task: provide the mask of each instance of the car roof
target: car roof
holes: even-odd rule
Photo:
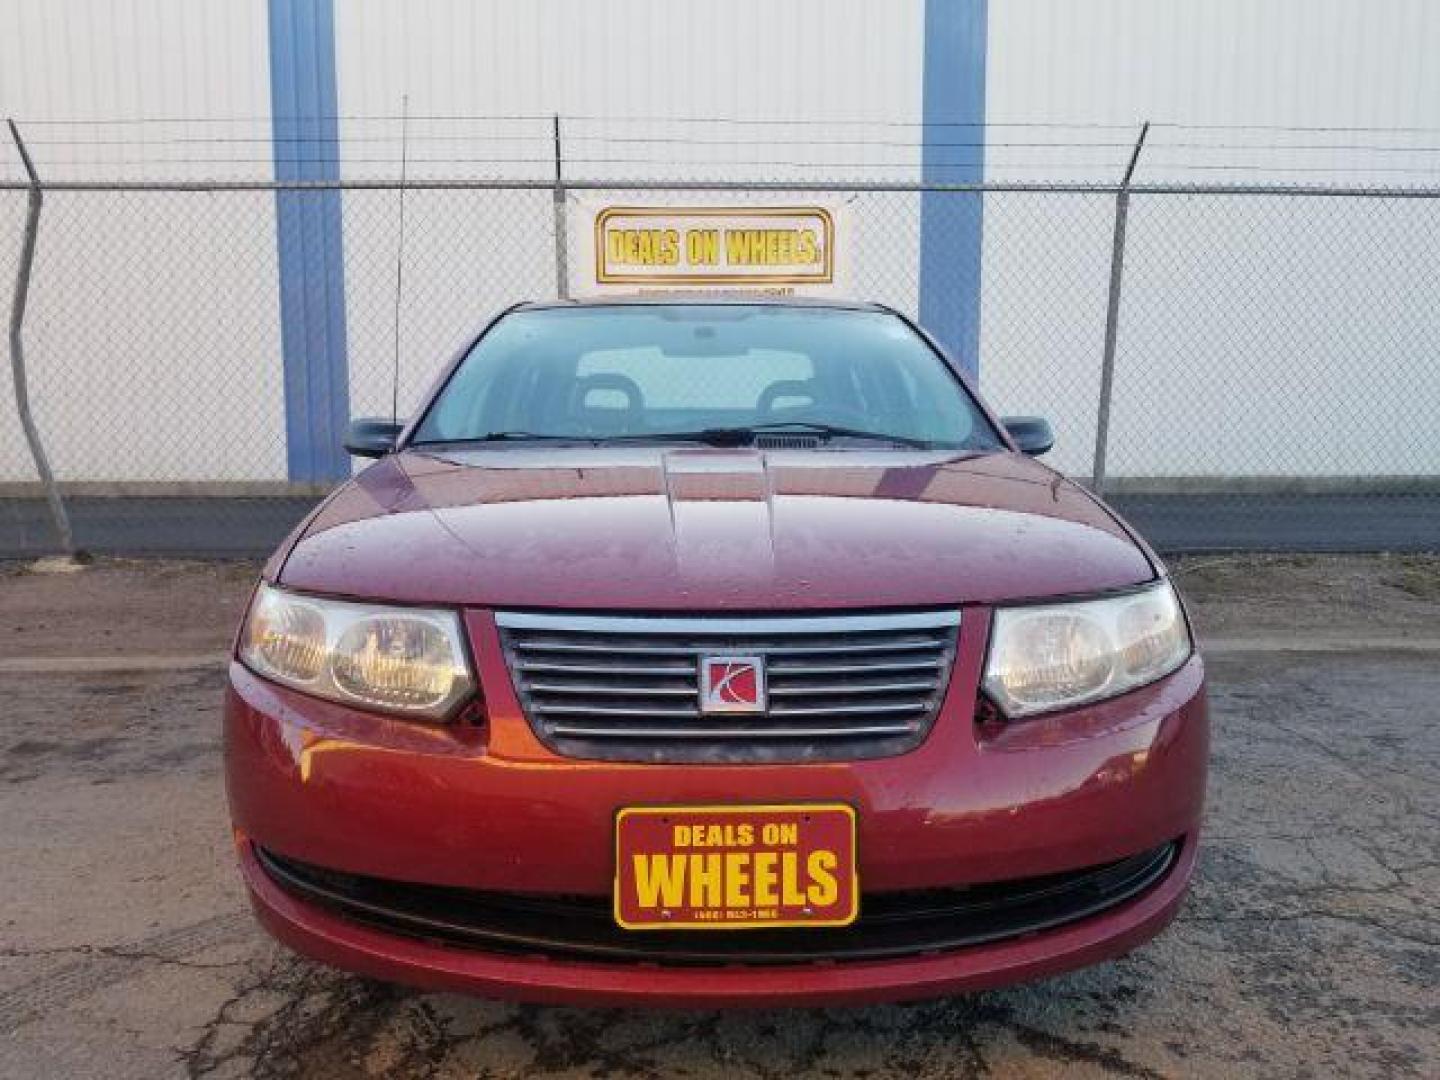
[[[818,308],[864,311],[892,311],[888,306],[875,302],[824,297],[802,296],[743,295],[737,294],[715,295],[678,293],[662,293],[590,297],[560,300],[544,300],[528,301],[517,304],[513,310],[541,310],[563,308],[582,308],[628,306],[720,306],[755,305],[775,307]]]

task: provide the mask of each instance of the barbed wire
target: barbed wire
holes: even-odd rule
[[[1134,140],[1083,140],[969,139],[961,141],[926,139],[913,140],[844,138],[776,138],[716,139],[668,135],[620,136],[568,133],[565,142],[715,146],[865,146],[915,148],[980,148],[1009,147],[1050,148],[1132,148]],[[394,142],[400,140],[399,134],[287,135],[268,133],[263,135],[142,137],[128,138],[26,138],[29,146],[151,146],[168,145],[308,143],[329,144]],[[1440,144],[1405,145],[1389,143],[1322,143],[1165,141],[1154,144],[1172,148],[1207,150],[1311,151],[1410,152],[1440,152]],[[407,142],[520,142],[551,143],[554,135],[549,131],[530,134],[444,133],[412,133],[405,137]]]
[[[882,117],[744,117],[729,115],[696,116],[571,114],[563,113],[439,113],[409,115],[409,122],[486,123],[553,123],[557,116],[564,123],[651,124],[704,124],[758,126],[864,126],[909,129],[1024,129],[1138,131],[1140,119],[1127,123],[1063,120],[905,121]],[[219,116],[184,115],[133,117],[46,117],[16,118],[27,127],[166,125],[193,124],[295,124],[319,122],[400,122],[406,118],[397,113],[266,114]],[[1151,128],[1182,131],[1248,131],[1310,133],[1440,134],[1440,126],[1285,124],[1240,122],[1213,123],[1155,120]]]
[[[562,122],[604,123],[709,124],[762,126],[866,126],[900,128],[1019,128],[1135,130],[1137,124],[1060,121],[903,121],[883,117],[871,118],[693,116],[632,115],[616,116],[595,114],[545,113],[430,113],[410,115],[410,122],[526,122],[552,124],[557,115]],[[325,114],[261,114],[228,116],[109,117],[95,118],[70,117],[25,119],[28,126],[184,124],[347,122],[400,122],[405,118],[400,114],[329,113]]]
[[[654,144],[732,147],[751,146],[819,146],[892,147],[912,149],[936,148],[1029,147],[1038,148],[1130,148],[1132,141],[1018,141],[1012,140],[916,141],[852,139],[808,139],[734,140],[665,136],[642,136],[620,137],[573,134],[565,137],[565,142],[597,142],[623,145]],[[155,139],[26,139],[28,146],[149,146],[215,144],[329,144],[399,142],[400,135],[318,136],[210,136]],[[410,144],[430,142],[492,142],[499,143],[530,142],[550,144],[554,135],[546,133],[530,135],[446,134],[411,134],[405,138]]]
[[[1076,176],[1109,182],[1135,140],[1093,135],[1094,131],[1136,131],[1132,125],[1049,121],[927,122],[785,118],[561,115],[561,162],[566,182],[623,167],[644,169],[646,182],[692,178],[695,170],[709,170],[726,183],[753,182],[772,169],[782,181],[794,170],[823,170],[838,176],[907,180],[919,170],[925,182],[970,181],[981,166],[986,180],[1045,173],[1065,182]],[[39,128],[38,138],[27,138],[49,180],[65,180],[67,170],[114,170],[118,177],[141,169],[156,175],[192,175],[196,169],[272,169],[325,163],[361,176],[408,162],[428,174],[450,170],[457,179],[527,179],[531,169],[554,168],[552,116],[541,113],[412,115],[408,123],[542,122],[545,129],[504,131],[290,132],[286,125],[305,127],[326,117],[209,117],[49,118],[24,122],[22,129]],[[1171,180],[1217,175],[1265,175],[1277,182],[1310,183],[1300,177],[1440,177],[1440,144],[1396,142],[1440,129],[1389,127],[1158,122],[1162,137],[1152,140],[1138,162],[1142,177],[1160,174]],[[574,126],[588,124],[703,124],[738,129],[734,136],[667,131],[617,135]],[[268,132],[192,134],[155,130],[156,125],[265,123]],[[909,132],[914,137],[842,135],[832,130],[849,124]],[[401,121],[401,116],[340,114],[327,119],[357,123]],[[1269,138],[1241,139],[1222,133],[1213,140],[1185,136],[1185,132],[1266,132]],[[956,160],[934,160],[934,151],[975,151]],[[481,153],[436,153],[437,147],[472,147]],[[78,125],[107,129],[90,138],[76,133]],[[1335,134],[1344,141],[1316,140],[1314,133]],[[1316,161],[1315,155],[1342,155],[1346,160]],[[394,147],[394,154],[365,152],[376,147]],[[1386,141],[1356,140],[1359,131]],[[1286,141],[1282,136],[1299,134],[1307,141]]]
[[[1392,166],[1347,166],[1343,165],[1319,166],[1265,165],[1251,163],[1210,163],[1172,162],[1160,160],[1142,161],[1141,168],[1150,169],[1169,169],[1200,172],[1221,171],[1267,172],[1280,174],[1287,173],[1403,173],[1440,176],[1440,164],[1426,168],[1412,168]]]

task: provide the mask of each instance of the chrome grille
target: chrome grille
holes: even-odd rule
[[[496,617],[516,690],[533,730],[546,745],[567,756],[626,761],[784,761],[852,759],[901,753],[918,744],[928,732],[948,682],[960,619],[958,610],[877,615],[744,617],[624,617],[499,612]],[[700,708],[699,666],[702,656],[764,656],[769,697],[761,713],[705,713]]]

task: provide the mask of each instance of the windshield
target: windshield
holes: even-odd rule
[[[695,305],[675,304],[533,309],[506,314],[477,342],[432,404],[411,443],[546,439],[654,441],[690,437],[743,444],[762,432],[798,432],[828,443],[855,441],[985,450],[1001,448],[1000,439],[972,399],[934,350],[900,318],[882,311],[752,305]]]

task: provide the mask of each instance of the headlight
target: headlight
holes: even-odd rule
[[[240,646],[240,658],[260,676],[317,696],[381,710],[443,719],[473,686],[457,614],[451,611],[395,607],[327,600],[290,593],[262,584],[250,609]]]
[[[1175,670],[1191,655],[1192,645],[1185,619],[1170,582],[1164,580],[1145,590],[1110,598],[1054,605],[999,608],[994,613],[983,687],[1006,716],[1013,718],[1060,709],[1119,695],[1155,680]]]

